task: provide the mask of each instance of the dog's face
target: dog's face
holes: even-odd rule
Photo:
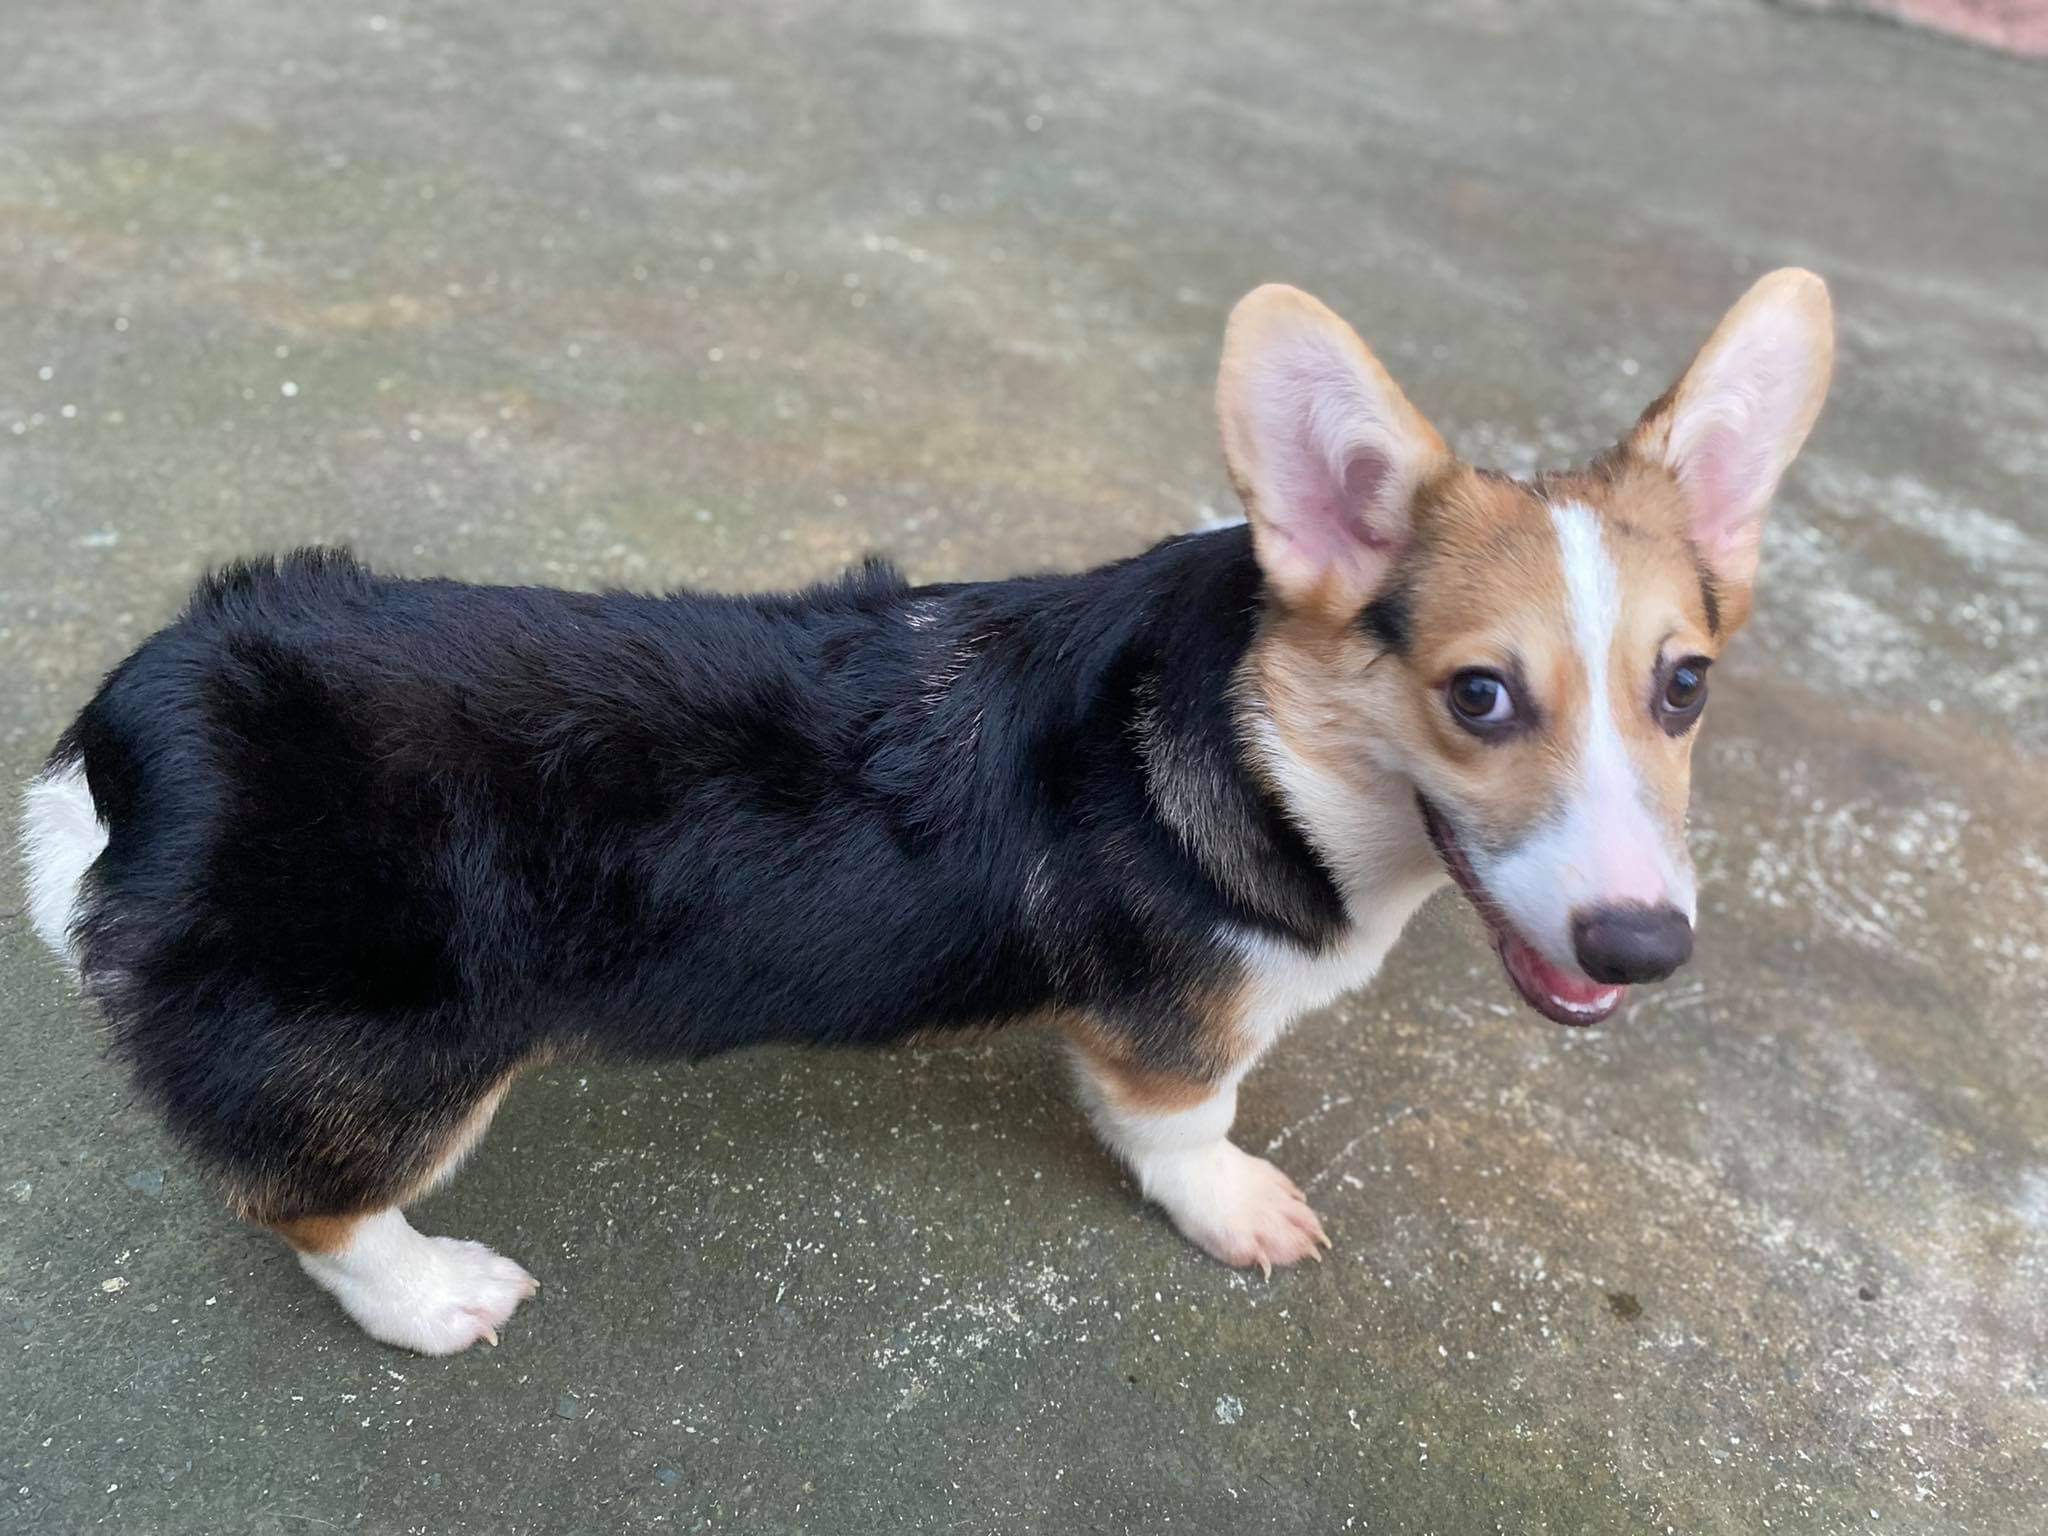
[[[1595,1023],[1617,1008],[1629,982],[1662,979],[1690,956],[1696,901],[1684,834],[1692,751],[1713,659],[1747,615],[1767,501],[1818,413],[1832,362],[1827,290],[1808,273],[1767,276],[1735,307],[1676,387],[1648,410],[1626,440],[1586,470],[1522,484],[1457,462],[1352,332],[1320,304],[1289,288],[1259,289],[1238,306],[1228,334],[1218,395],[1227,459],[1247,506],[1270,605],[1246,683],[1271,740],[1269,767],[1316,841],[1342,866],[1347,848],[1379,839],[1389,785],[1406,796],[1449,871],[1488,922],[1510,977],[1529,1004],[1559,1023]]]

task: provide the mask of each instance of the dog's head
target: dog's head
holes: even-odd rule
[[[1356,845],[1387,839],[1371,813],[1395,785],[1492,931],[1509,975],[1530,1005],[1560,1023],[1593,1023],[1613,1012],[1630,982],[1662,979],[1691,955],[1696,886],[1684,838],[1691,754],[1713,660],[1748,615],[1767,503],[1818,414],[1831,374],[1832,319],[1826,286],[1804,270],[1766,275],[1727,315],[1686,372],[1617,446],[1583,470],[1521,483],[1459,462],[1352,330],[1314,298],[1282,285],[1259,288],[1236,306],[1226,336],[1217,396],[1226,458],[1247,510],[1269,603],[1247,676],[1276,779],[1315,840],[1341,866]]]

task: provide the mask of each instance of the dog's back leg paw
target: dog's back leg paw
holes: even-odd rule
[[[425,1355],[455,1354],[481,1341],[496,1345],[499,1329],[538,1288],[538,1282],[519,1265],[481,1243],[418,1233],[395,1206],[354,1219],[319,1218],[276,1224],[276,1229],[292,1244],[305,1271],[372,1337]]]

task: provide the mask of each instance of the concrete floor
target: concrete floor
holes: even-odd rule
[[[270,1239],[230,1223],[145,1118],[19,915],[0,921],[0,1523],[6,1531],[697,1531],[2037,1532],[2048,1495],[2048,522],[2039,487],[2048,467],[2048,73],[1882,24],[1732,0],[1344,5],[673,4],[673,0],[313,7],[105,2],[42,7],[0,53],[0,779],[23,781],[102,671],[168,615],[209,560],[312,540],[344,540],[393,569],[583,585],[788,584],[880,546],[929,579],[1091,563],[1229,513],[1207,413],[1219,328],[1233,298],[1268,277],[1303,283],[1351,316],[1464,453],[1515,470],[1565,461],[1614,438],[1757,271],[1799,261],[1832,278],[1843,330],[1835,400],[1780,505],[1757,621],[1722,668],[1697,774],[1704,934],[1695,966],[1602,1030],[1575,1036],[1517,1011],[1472,918],[1445,897],[1423,915],[1378,987],[1301,1025],[1246,1090],[1242,1134],[1310,1188],[1338,1244],[1328,1265],[1251,1282],[1183,1246],[1089,1141],[1039,1038],[858,1058],[756,1053],[692,1070],[549,1072],[519,1089],[473,1166],[419,1220],[503,1248],[545,1281],[496,1349],[430,1362],[369,1344]]]

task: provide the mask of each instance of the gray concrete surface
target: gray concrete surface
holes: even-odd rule
[[[2047,72],[1899,29],[1750,3],[1004,6],[974,3],[108,3],[19,8],[0,62],[0,778],[22,781],[102,670],[169,614],[207,561],[322,538],[403,570],[578,584],[787,584],[878,546],[933,579],[1094,562],[1227,512],[1207,396],[1226,306],[1257,280],[1300,281],[1350,315],[1469,456],[1522,470],[1611,440],[1757,271],[1801,261],[1833,279],[1843,328],[1837,393],[1774,528],[1759,619],[1722,669],[1699,766],[1702,951],[1687,975],[1586,1036],[1517,1013],[1471,918],[1445,898],[1425,913],[1377,989],[1304,1023],[1247,1088],[1242,1131],[1311,1189],[1338,1243],[1331,1263],[1260,1284],[1206,1262],[1138,1204],[1071,1111],[1046,1042],[1026,1036],[868,1058],[756,1054],[693,1069],[545,1073],[516,1092],[482,1153],[421,1224],[497,1244],[545,1281],[497,1350],[429,1362],[370,1345],[267,1238],[231,1224],[145,1119],[18,915],[0,922],[0,1520],[6,1531],[1510,1532],[2039,1532],[2048,1485],[2048,666]]]

